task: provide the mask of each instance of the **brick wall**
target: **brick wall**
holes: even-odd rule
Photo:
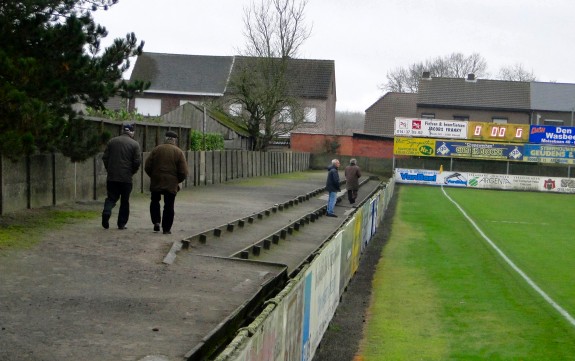
[[[360,135],[352,136],[347,136],[343,135],[337,136],[332,136],[316,134],[292,133],[290,140],[290,146],[292,151],[300,152],[319,153],[325,153],[329,151],[325,145],[326,141],[337,141],[340,145],[337,152],[338,155],[371,157],[372,158],[384,158],[389,159],[393,158],[393,138],[387,138],[372,137],[366,138]]]

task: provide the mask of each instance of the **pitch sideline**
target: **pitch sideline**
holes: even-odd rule
[[[505,261],[509,266],[519,274],[522,278],[554,308],[575,328],[575,319],[564,309],[558,304],[548,295],[517,266],[511,261],[479,227],[475,222],[462,208],[462,207],[447,194],[442,185],[441,190],[448,200],[456,206],[456,207],[483,238]]]

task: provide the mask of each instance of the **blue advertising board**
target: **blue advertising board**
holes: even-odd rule
[[[544,125],[531,125],[530,130],[529,139],[529,143],[542,144],[554,144],[575,145],[575,127],[556,126]]]
[[[524,147],[525,152],[524,156],[524,160],[530,162],[552,163],[567,164],[575,164],[575,147],[571,146],[550,145],[534,144],[526,144]]]
[[[523,145],[496,143],[476,142],[454,141],[444,141],[436,140],[435,155],[441,157],[481,158],[483,159],[500,160],[509,160],[518,161],[522,160],[523,154]]]

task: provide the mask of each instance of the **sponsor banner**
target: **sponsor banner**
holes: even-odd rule
[[[395,172],[395,178],[396,182],[401,183],[426,184],[429,185],[446,185],[450,186],[463,187],[467,186],[467,174],[464,172],[461,173],[457,172],[444,171],[426,170],[420,170],[402,169],[398,168]]]
[[[518,125],[520,124],[500,124],[470,121],[467,135],[467,139],[485,141],[495,141],[523,143],[529,142],[530,125],[526,124]]]
[[[443,185],[459,187],[466,187],[468,182],[468,177],[467,173],[463,172],[462,173],[456,172],[442,171],[444,172],[439,172],[438,179],[438,184]]]
[[[343,227],[343,231],[341,247],[340,271],[340,275],[339,294],[342,295],[346,288],[353,275],[352,270],[353,244],[356,218],[354,215]]]
[[[370,201],[366,201],[362,206],[362,211],[363,215],[362,219],[361,230],[362,237],[361,244],[361,253],[363,253],[371,237],[371,216],[372,218]]]
[[[431,119],[423,119],[403,118],[397,117],[395,120],[394,136],[415,137],[449,138],[466,139],[468,131],[468,123],[465,121]]]
[[[468,173],[468,187],[472,188],[491,189],[505,189],[509,190],[513,189],[513,183],[509,175],[501,174],[494,174],[472,173]]]
[[[395,170],[395,181],[399,183],[425,184],[430,185],[438,185],[438,176],[439,172],[434,170],[419,170],[403,169],[399,168]]]
[[[435,155],[441,157],[477,158],[495,160],[505,160],[520,161],[523,157],[523,146],[521,145],[494,143],[471,142],[455,141],[445,141],[437,140],[435,147]]]
[[[342,238],[342,233],[340,230],[313,260],[306,276],[305,299],[305,303],[309,302],[310,307],[308,316],[309,322],[308,334],[304,328],[302,350],[302,361],[311,361],[328,325],[336,310],[339,300],[340,254]],[[308,289],[308,281],[311,281],[311,287]]]
[[[575,145],[575,127],[558,126],[540,125],[532,125],[530,128],[529,141],[530,143],[541,144],[556,144]]]
[[[283,345],[284,351],[283,356],[283,360],[300,360],[302,355],[303,329],[309,330],[308,320],[303,318],[309,314],[309,304],[305,304],[304,296],[306,284],[305,279],[296,279],[295,284],[290,292],[286,296],[278,306],[283,308],[277,311],[284,313],[284,341]]]
[[[421,156],[434,156],[435,150],[435,140],[431,139],[419,138],[410,138],[394,137],[394,155]]]
[[[278,306],[273,312],[269,312],[267,316],[259,326],[251,328],[252,334],[245,344],[245,348],[238,352],[234,360],[238,361],[265,360],[284,360],[285,351],[284,346],[284,309]],[[268,310],[271,309],[268,305]]]
[[[548,163],[571,164],[575,164],[575,147],[555,145],[546,145],[526,144],[524,147],[524,161],[533,162]]]
[[[534,176],[513,175],[495,174],[472,173],[468,173],[469,180],[468,183],[468,187],[473,188],[491,189],[512,190],[535,191],[539,191],[540,189],[539,185],[540,177]]]
[[[542,176],[542,187],[545,191],[563,193],[575,193],[575,178],[563,178],[557,177],[543,178]]]

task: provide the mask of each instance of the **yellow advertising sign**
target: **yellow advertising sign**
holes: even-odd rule
[[[435,140],[427,138],[416,138],[394,137],[394,155],[421,156],[435,156]]]
[[[500,141],[520,143],[528,143],[529,137],[530,125],[526,124],[501,124],[471,121],[469,122],[467,139],[471,140],[494,141]]]

